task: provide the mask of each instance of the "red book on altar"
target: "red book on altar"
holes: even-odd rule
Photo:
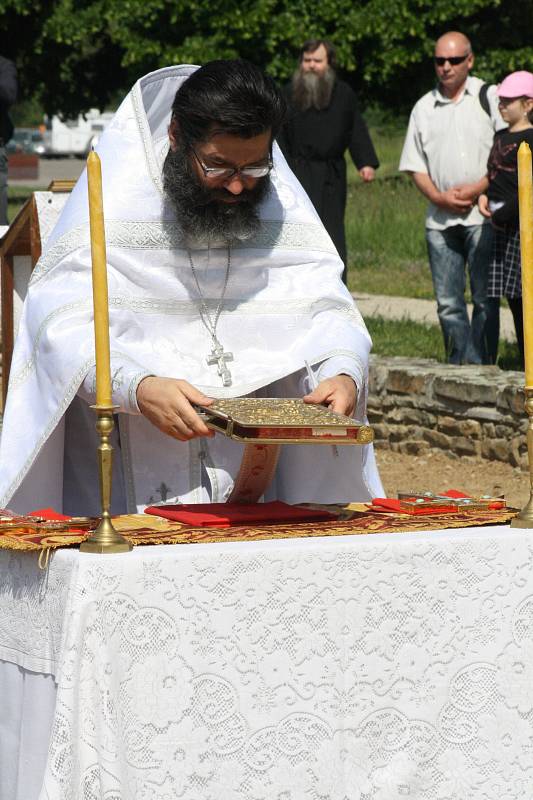
[[[145,512],[196,527],[228,527],[255,524],[259,525],[281,523],[296,523],[335,520],[335,516],[325,511],[293,506],[280,501],[263,503],[241,504],[228,503],[167,505],[146,507]]]

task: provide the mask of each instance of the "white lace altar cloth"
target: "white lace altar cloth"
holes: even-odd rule
[[[210,545],[140,547],[125,556],[91,556],[72,551],[55,552],[48,573],[38,572],[35,555],[0,552],[0,628],[3,657],[51,670],[57,666],[57,700],[41,800],[423,800],[524,800],[533,796],[533,538],[528,531],[499,527],[436,532]]]

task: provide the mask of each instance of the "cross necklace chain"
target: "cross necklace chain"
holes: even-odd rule
[[[232,378],[231,373],[227,365],[227,361],[233,361],[233,353],[225,351],[217,336],[216,329],[223,305],[229,277],[231,261],[231,252],[229,244],[228,251],[226,272],[222,292],[213,317],[211,315],[201,290],[196,270],[194,266],[190,250],[187,249],[190,266],[196,285],[200,301],[199,306],[199,310],[201,321],[211,337],[212,343],[212,349],[210,354],[206,357],[206,362],[209,366],[217,365],[217,374],[221,377],[223,386],[231,386],[232,382]]]

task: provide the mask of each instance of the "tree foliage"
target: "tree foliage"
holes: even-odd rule
[[[395,112],[406,110],[433,83],[432,50],[434,39],[447,30],[459,29],[471,38],[477,58],[475,73],[490,81],[499,81],[508,71],[533,67],[533,48],[530,44],[530,32],[533,28],[533,4],[528,0],[380,0],[228,0],[73,0],[2,0],[3,12],[0,21],[4,55],[14,59],[19,69],[23,96],[36,99],[48,113],[74,114],[94,106],[112,107],[141,74],[174,63],[204,63],[214,58],[244,57],[260,65],[281,81],[287,80],[293,70],[302,39],[318,36],[330,38],[337,47],[339,67],[365,103],[376,103]]]

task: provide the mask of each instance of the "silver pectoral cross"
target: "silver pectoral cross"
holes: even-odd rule
[[[229,352],[224,352],[222,345],[218,342],[214,342],[212,351],[206,360],[208,365],[212,365],[217,364],[217,372],[222,380],[223,386],[231,386],[232,382],[231,373],[226,364],[227,361],[233,361],[233,353]]]

